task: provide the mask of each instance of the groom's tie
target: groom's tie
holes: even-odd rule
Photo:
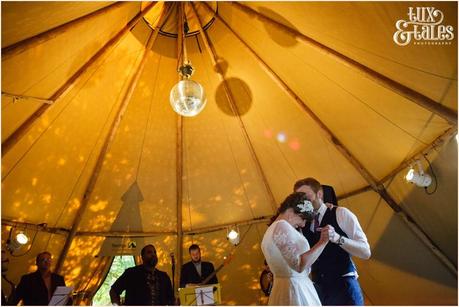
[[[320,227],[319,216],[321,214],[317,213],[314,217],[314,232],[318,232],[318,228]]]

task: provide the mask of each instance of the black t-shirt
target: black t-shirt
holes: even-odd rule
[[[22,276],[20,281],[16,289],[12,304],[15,305],[22,299],[24,305],[48,305],[49,301],[48,290],[42,277],[39,271],[37,271]],[[51,293],[54,293],[55,289],[59,286],[66,286],[63,276],[51,272]],[[71,304],[71,299],[68,304],[72,305]]]
[[[170,278],[165,272],[155,269],[153,273],[154,274],[153,278],[149,274],[149,273],[142,264],[134,267],[126,269],[124,273],[115,281],[111,288],[119,295],[126,289],[125,305],[172,305],[174,301],[173,292]],[[154,283],[153,288],[151,288],[153,279]]]

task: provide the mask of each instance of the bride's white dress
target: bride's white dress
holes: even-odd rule
[[[311,268],[306,268],[303,272],[298,272],[300,261],[299,256],[310,249],[308,242],[303,235],[299,232],[285,220],[278,220],[269,226],[263,238],[261,247],[266,260],[274,276],[274,284],[269,299],[268,305],[299,305],[320,306],[321,302],[311,280],[308,276]]]

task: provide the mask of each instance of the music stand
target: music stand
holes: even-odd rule
[[[71,293],[73,289],[72,287],[58,286],[54,292],[52,297],[48,305],[51,306],[59,306],[66,305],[69,299]]]
[[[181,305],[186,306],[212,305],[221,304],[221,288],[220,284],[209,284],[211,285],[195,286],[196,287],[179,288],[179,294]]]

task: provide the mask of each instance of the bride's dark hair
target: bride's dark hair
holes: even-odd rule
[[[268,226],[272,224],[277,218],[280,214],[285,212],[287,209],[292,208],[294,212],[304,218],[308,221],[314,220],[313,219],[313,213],[311,212],[303,212],[299,211],[302,210],[296,205],[301,204],[306,200],[308,200],[305,193],[301,192],[294,192],[287,196],[285,200],[282,202],[277,210],[276,214],[272,217],[268,225]]]

